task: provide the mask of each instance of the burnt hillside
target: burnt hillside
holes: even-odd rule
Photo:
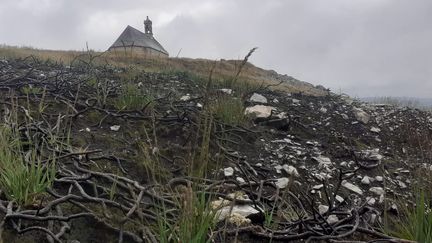
[[[228,82],[216,82],[211,76],[203,78],[184,71],[154,72],[133,68],[78,62],[68,65],[29,57],[19,59],[10,58],[0,60],[1,121],[0,126],[0,201],[1,235],[4,242],[207,242],[285,242],[289,241],[326,242],[350,241],[365,242],[376,240],[403,242],[382,229],[395,227],[393,219],[404,216],[403,205],[414,206],[417,188],[429,188],[432,169],[432,114],[420,110],[383,105],[371,105],[327,92],[313,96],[305,92],[287,92],[262,83],[250,84],[233,79]]]

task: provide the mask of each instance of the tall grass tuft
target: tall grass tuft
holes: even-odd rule
[[[248,121],[247,116],[244,115],[245,109],[242,99],[234,97],[223,96],[225,97],[219,97],[213,104],[213,108],[214,116],[224,123],[231,125],[242,125]]]
[[[417,194],[416,201],[416,205],[413,209],[405,205],[401,205],[401,214],[396,219],[392,219],[387,216],[386,221],[386,225],[384,225],[384,230],[387,233],[396,237],[419,242],[432,242],[432,210],[429,205],[429,199],[422,190]]]
[[[214,229],[215,223],[216,211],[212,209],[205,196],[205,193],[197,193],[190,185],[186,187],[182,187],[181,196],[178,201],[180,211],[177,219],[170,220],[165,210],[162,212],[162,216],[158,217],[158,227],[159,239],[161,243],[177,242],[200,243],[212,242],[212,238],[209,233],[213,227]]]
[[[141,110],[143,109],[152,103],[153,99],[152,99],[151,95],[145,93],[134,84],[128,83],[123,86],[119,95],[116,99],[114,103],[115,108],[121,110]]]
[[[45,192],[47,188],[51,186],[55,177],[55,159],[48,159],[45,165],[42,158],[34,148],[24,153],[21,142],[19,138],[19,134],[14,129],[2,123],[0,126],[0,185],[6,196],[9,200],[13,200],[20,205],[29,205],[35,202],[40,195]]]

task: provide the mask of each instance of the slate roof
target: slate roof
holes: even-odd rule
[[[109,49],[120,47],[133,47],[131,46],[150,48],[168,55],[168,53],[156,39],[150,34],[146,34],[128,25],[126,28],[114,43]]]

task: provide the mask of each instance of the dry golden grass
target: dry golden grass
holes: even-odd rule
[[[4,57],[9,58],[24,58],[29,56],[33,56],[42,60],[50,60],[63,63],[67,65],[80,58],[86,59],[90,55],[99,57],[94,59],[95,64],[108,64],[120,67],[133,67],[139,70],[144,70],[150,72],[184,71],[192,73],[206,79],[213,68],[212,78],[215,80],[225,80],[232,79],[236,74],[242,60],[226,60],[214,61],[206,59],[178,58],[167,58],[147,57],[139,54],[129,53],[121,53],[99,52],[47,50],[36,49],[27,47],[0,46],[0,58]],[[247,82],[252,85],[257,86],[261,85],[264,86],[271,85],[271,89],[294,93],[299,92],[315,95],[325,95],[327,92],[315,88],[311,85],[303,82],[286,82],[279,84],[280,81],[276,79],[274,74],[270,71],[259,68],[250,63],[246,63],[238,79],[239,83]]]

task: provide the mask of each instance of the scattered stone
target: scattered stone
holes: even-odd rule
[[[380,164],[381,161],[383,157],[379,152],[379,148],[375,148],[377,149],[365,150],[360,151],[362,152],[357,152],[356,155],[359,156],[360,159],[366,161],[372,161],[376,163],[377,165]]]
[[[384,194],[382,194],[379,198],[379,203],[383,203],[385,198]]]
[[[86,133],[87,132],[91,132],[91,129],[87,127],[88,128],[85,128]]]
[[[277,165],[273,168],[275,168],[277,173],[279,174],[282,173],[283,166],[279,165]]]
[[[244,184],[245,182],[245,180],[241,177],[236,177],[236,181],[240,183],[240,184]]]
[[[370,119],[370,115],[361,109],[359,108],[354,107],[353,110],[355,116],[357,120],[363,123],[363,124],[367,124],[368,123]]]
[[[231,95],[233,92],[233,90],[231,89],[223,88],[219,90],[222,91],[224,93]]]
[[[371,192],[377,195],[378,196],[384,195],[385,191],[382,187],[372,187],[368,190]]]
[[[370,216],[370,220],[369,221],[370,225],[374,225],[376,223],[377,215],[378,214],[372,213]]]
[[[321,107],[319,111],[322,113],[327,113],[327,109],[323,107]]]
[[[160,150],[159,149],[158,147],[153,147],[152,150],[152,154],[154,155],[158,154]]]
[[[110,130],[113,131],[119,131],[120,127],[120,125],[112,125],[114,126],[110,126]]]
[[[360,195],[364,194],[363,193],[363,191],[357,186],[351,183],[346,181],[345,179],[343,182],[342,180],[342,186],[351,191]]]
[[[277,98],[274,98],[272,102],[276,104],[280,102],[279,101]]]
[[[344,201],[343,197],[342,197],[338,195],[336,195],[335,198],[339,203],[345,202]]]
[[[376,199],[372,197],[366,197],[366,201],[368,205],[373,206],[375,205],[376,201]]]
[[[403,182],[399,180],[398,179],[397,183],[399,187],[403,189],[407,188],[407,185]]]
[[[248,115],[252,114],[253,115],[258,118],[265,118],[269,117],[272,113],[273,110],[275,110],[275,108],[271,106],[259,105],[254,105],[256,106],[247,107],[245,110],[245,114]]]
[[[396,204],[393,203],[389,209],[388,210],[389,212],[394,214],[397,215],[399,214],[398,208]]]
[[[250,97],[249,101],[258,103],[262,103],[266,104],[267,102],[267,98],[259,94],[255,93]]]
[[[189,94],[183,96],[179,99],[182,101],[189,101],[191,98]]]
[[[283,168],[288,175],[296,177],[299,177],[300,175],[295,167],[290,165],[285,164],[284,163]]]
[[[327,211],[328,213],[329,207],[330,206],[323,205],[319,205],[318,208],[319,213],[322,215],[326,213]]]
[[[327,167],[332,164],[331,163],[331,162],[330,158],[320,155],[321,156],[311,158],[318,162],[320,167]]]
[[[322,184],[318,184],[320,185],[316,185],[312,187],[314,190],[319,190],[325,186]]]
[[[361,183],[365,185],[369,185],[370,184],[370,180],[368,176],[364,176],[362,180],[361,179]]]
[[[277,179],[275,183],[276,185],[279,189],[283,189],[287,187],[289,182],[289,178],[283,177],[278,179]]]
[[[228,218],[228,222],[235,225],[239,227],[240,226],[246,226],[251,224],[251,219],[247,218],[242,215],[238,213],[232,213],[230,217]]]
[[[235,205],[233,206],[225,206],[218,210],[216,214],[219,222],[220,221],[227,219],[226,218],[234,216],[232,215],[236,215],[235,217],[237,218],[236,221],[239,221],[239,218],[243,218],[243,221],[250,215],[259,213],[259,211],[253,207],[249,205]]]
[[[378,133],[382,130],[379,128],[375,127],[371,127],[370,131],[376,133]]]
[[[231,167],[226,167],[228,168],[224,168],[224,173],[225,177],[229,177],[234,175],[234,169]]]
[[[383,182],[383,180],[384,180],[382,176],[376,176],[375,179],[377,182]]]
[[[296,99],[292,99],[292,102],[295,104],[299,104],[300,102],[300,100]]]
[[[327,223],[331,225],[336,223],[340,220],[339,219],[336,215],[332,214],[333,215],[329,215],[327,219]]]

